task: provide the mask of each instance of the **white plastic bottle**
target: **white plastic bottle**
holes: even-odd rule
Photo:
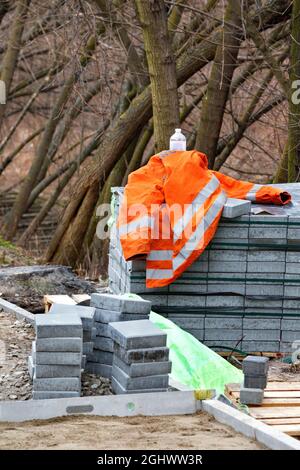
[[[169,149],[173,151],[186,151],[186,139],[184,135],[182,133],[180,128],[176,128],[178,129],[175,129],[175,133],[171,136],[170,140],[170,144]]]

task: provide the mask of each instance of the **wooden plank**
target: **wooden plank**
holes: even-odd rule
[[[300,406],[263,406],[258,407],[249,407],[249,412],[251,416],[258,419],[277,418],[300,418]]]
[[[296,418],[289,418],[283,417],[285,418],[268,418],[261,420],[266,424],[270,425],[289,424],[300,424],[300,417]]]
[[[72,298],[76,303],[84,302],[82,301],[90,300],[91,298],[91,296],[87,294],[74,294],[73,293]]]
[[[274,428],[278,430],[291,436],[300,436],[300,424],[289,424],[285,425],[277,425],[271,426]]]
[[[264,398],[262,403],[261,405],[262,407],[275,406],[284,406],[282,407],[291,406],[300,406],[300,398]]]
[[[246,354],[249,355],[251,355],[267,357],[272,358],[279,358],[283,357],[283,353],[277,352],[262,352],[264,353],[258,352],[250,352]],[[246,356],[241,354],[230,351],[216,351],[217,353],[218,354],[223,357],[233,356],[239,360],[243,360]]]
[[[266,391],[300,391],[300,382],[274,382],[271,381],[267,383]],[[236,383],[231,383],[226,385],[226,389],[229,393],[238,392],[240,389],[241,385]]]
[[[268,391],[270,390],[265,390],[264,393],[264,398],[271,398],[269,399],[278,398],[287,398],[287,399],[291,398],[296,398],[300,399],[300,390],[298,391],[290,390],[284,391],[278,390],[274,390]],[[237,391],[238,392],[232,392],[230,395],[236,399],[238,399],[240,395],[241,394]]]
[[[45,295],[44,297],[45,313],[48,313],[52,304],[58,304],[58,303],[70,305],[75,305],[77,304],[70,296],[66,295]]]

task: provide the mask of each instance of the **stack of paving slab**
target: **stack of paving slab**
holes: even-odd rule
[[[267,385],[269,359],[265,357],[251,356],[247,356],[243,361],[244,382],[242,387],[240,391],[240,399],[241,403],[248,405],[258,405],[262,403],[264,395],[264,390]]]
[[[77,313],[63,315],[51,314],[43,314],[35,315],[35,321],[36,339],[32,345],[32,354],[29,358],[29,369],[32,374],[33,382],[33,399],[57,398],[76,397],[80,396],[81,386],[82,341],[82,321]]]
[[[167,335],[149,320],[139,320],[135,321],[130,321],[110,323],[111,336],[114,343],[114,352],[112,372],[112,389],[116,394],[131,393],[142,393],[162,391],[167,391],[168,387],[168,375],[171,371],[171,363],[169,360],[169,349],[166,347]]]
[[[100,294],[91,294],[91,306],[95,308],[95,320],[96,336],[93,341],[94,345],[93,352],[87,355],[87,361],[86,370],[91,373],[97,374],[110,379],[112,375],[112,369],[114,345],[111,336],[109,322],[118,322],[141,319],[148,319],[151,309],[151,302],[141,299],[126,299],[120,295]]]
[[[95,308],[88,306],[75,305],[57,304],[53,304],[50,310],[50,314],[64,315],[73,314],[77,314],[82,322],[83,333],[82,344],[82,369],[86,369],[87,355],[93,354],[94,342],[96,339],[95,314]]]
[[[136,293],[151,301],[153,310],[169,318],[211,348],[225,351],[235,348],[248,352],[292,353],[294,346],[293,342],[300,339],[300,184],[281,185],[292,194],[294,204],[281,207],[275,206],[251,204],[252,213],[232,218],[222,217],[214,238],[203,254],[173,283],[163,288],[147,289],[145,285],[145,261],[141,260],[129,262],[125,261],[115,225],[112,227],[109,256],[109,277],[110,289],[117,294],[128,292]],[[116,218],[122,200],[123,188],[113,188],[113,196]],[[265,210],[273,214],[261,214]]]

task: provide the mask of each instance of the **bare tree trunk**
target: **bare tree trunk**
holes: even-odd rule
[[[223,30],[223,37],[221,43],[217,49],[215,58],[209,79],[207,94],[203,102],[201,116],[197,133],[196,142],[196,148],[207,155],[209,162],[209,166],[213,168],[219,137],[233,73],[236,67],[239,46],[242,39],[241,4],[240,0],[229,0],[225,15],[225,22]]]
[[[287,143],[284,148],[278,167],[272,182],[275,183],[287,183],[288,181],[288,143]]]
[[[154,133],[156,151],[160,151],[169,148],[169,140],[175,129],[179,124],[179,107],[176,76],[176,67],[168,33],[168,24],[164,1],[162,0],[136,0],[136,3],[143,31],[144,41],[144,45],[146,53],[150,77],[152,98]]]
[[[5,82],[6,90],[6,95],[8,96],[13,78],[18,59],[19,54],[21,45],[22,35],[26,18],[28,7],[30,3],[30,0],[19,0],[16,7],[14,19],[13,23],[10,29],[7,48],[1,65],[1,70],[0,79]],[[5,110],[5,104],[0,104],[0,128],[2,127]]]
[[[61,118],[64,107],[70,96],[73,90],[73,87],[80,75],[79,71],[74,71],[66,81],[51,112],[51,114],[45,127],[45,129],[29,171],[24,181],[16,199],[13,207],[7,219],[4,229],[4,234],[7,240],[12,240],[17,230],[19,221],[27,207],[29,196],[36,182],[47,154],[55,130]],[[81,58],[81,66],[84,67],[90,59],[91,55],[95,49],[96,44],[96,40],[94,36],[92,36],[87,43],[85,53]]]
[[[295,89],[299,89],[300,71],[300,0],[293,0],[293,7],[292,17],[291,40],[290,63],[289,86],[289,112],[288,135],[288,181],[290,182],[299,181],[300,171],[300,102],[299,98],[295,97]]]
[[[9,10],[9,0],[2,0],[0,6],[0,25],[4,17]]]

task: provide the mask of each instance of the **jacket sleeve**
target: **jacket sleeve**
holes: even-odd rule
[[[255,202],[261,203],[282,205],[286,204],[291,201],[291,196],[288,192],[284,191],[280,188],[274,187],[267,185],[261,185],[235,179],[216,171],[211,171],[219,180],[221,184],[222,188],[227,194],[227,196],[231,198],[246,199]]]
[[[151,232],[154,228],[155,214],[159,207],[164,201],[163,184],[164,168],[160,161],[159,157],[152,157],[148,164],[129,175],[128,182],[124,191],[124,198],[121,206],[117,225],[124,256],[127,261],[138,258],[143,258],[150,252],[151,236]]]

